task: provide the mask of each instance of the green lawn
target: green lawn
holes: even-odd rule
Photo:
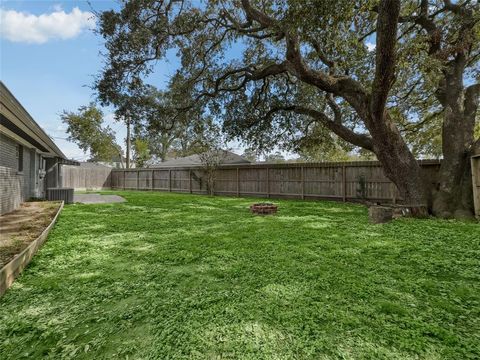
[[[127,199],[128,203],[66,206],[47,242],[23,274],[0,301],[0,359],[51,358],[108,359],[112,358],[205,359],[223,358],[240,359],[477,359],[480,355],[480,224],[451,221],[402,219],[384,225],[369,225],[365,207],[332,202],[276,201],[281,209],[276,216],[260,217],[249,214],[247,206],[255,200],[148,192],[116,192]]]

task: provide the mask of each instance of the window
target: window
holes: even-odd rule
[[[17,151],[18,167],[18,172],[22,172],[23,170],[23,147],[22,145],[18,145],[17,147]]]

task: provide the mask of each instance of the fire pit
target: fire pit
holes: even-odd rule
[[[255,203],[250,206],[250,209],[251,213],[259,215],[264,215],[275,214],[277,211],[278,206],[272,203]]]

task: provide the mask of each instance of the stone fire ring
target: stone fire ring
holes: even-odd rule
[[[251,213],[259,215],[267,215],[274,214],[276,213],[278,208],[276,204],[270,203],[258,203],[250,205],[250,209]]]

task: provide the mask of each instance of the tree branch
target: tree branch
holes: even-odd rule
[[[242,6],[246,12],[247,19],[257,21],[261,26],[274,28],[281,34],[281,38],[286,38],[286,60],[285,64],[286,70],[304,82],[314,86],[321,90],[344,98],[357,112],[362,119],[367,118],[367,111],[368,95],[366,91],[358,81],[347,75],[341,75],[335,76],[322,71],[311,69],[303,60],[301,53],[299,40],[297,35],[291,31],[279,28],[276,20],[252,6],[248,0],[242,0]],[[316,51],[321,57],[322,62],[328,66],[333,64],[320,50],[319,46]]]
[[[395,50],[396,42],[397,28],[400,11],[400,1],[396,0],[384,0],[379,5],[379,14],[377,22],[376,53],[376,62],[375,75],[372,88],[372,92],[370,109],[375,119],[379,119],[383,118],[389,92],[395,80],[395,71],[396,55]]]
[[[371,137],[365,134],[359,134],[342,124],[341,119],[336,116],[340,116],[338,105],[333,106],[338,110],[335,110],[335,116],[334,120],[330,119],[326,114],[320,111],[301,106],[294,105],[273,107],[267,112],[263,118],[266,119],[270,118],[274,113],[282,111],[290,111],[301,115],[305,115],[320,123],[341,138],[346,141],[352,144],[373,152],[373,143]]]
[[[372,139],[368,135],[364,134],[359,134],[350,129],[342,124],[341,121],[332,121],[327,115],[322,112],[304,107],[300,106],[293,106],[292,109],[295,113],[309,116],[313,118],[321,123],[331,131],[341,138],[348,142],[352,144],[373,152],[373,144]]]
[[[248,20],[252,21],[252,20],[256,21],[261,25],[264,27],[271,27],[275,24],[275,20],[264,13],[253,7],[248,0],[242,0],[241,2],[246,14]]]
[[[479,106],[480,100],[480,82],[475,84],[471,85],[467,88],[465,92],[464,109],[464,114],[466,118],[475,118]]]

